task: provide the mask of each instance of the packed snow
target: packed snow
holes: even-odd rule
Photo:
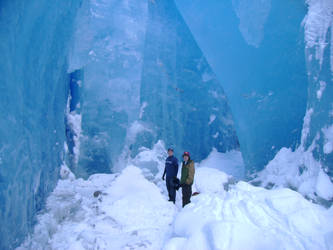
[[[288,187],[296,190],[308,198],[316,200],[318,196],[326,200],[330,200],[333,199],[333,184],[328,175],[323,170],[323,166],[314,157],[312,151],[313,147],[306,151],[305,151],[300,147],[294,151],[289,148],[282,148],[277,154],[273,160],[269,162],[265,169],[257,174],[259,176],[254,180],[261,182],[261,185],[265,187]]]
[[[245,167],[242,156],[241,152],[236,150],[232,150],[225,153],[222,153],[218,152],[214,147],[213,149],[207,158],[200,162],[200,167],[202,167],[215,168],[224,172],[229,175],[230,175],[239,180],[240,179],[244,179],[245,173]]]
[[[332,38],[329,44],[330,39],[326,39],[333,24],[333,2],[330,0],[306,0],[308,7],[308,13],[304,19],[303,23],[305,30],[305,40],[307,48],[315,48],[316,52],[316,57],[315,59],[319,61],[321,67],[323,62],[325,48],[333,45],[333,40]],[[333,53],[331,53],[331,70],[333,73]]]
[[[311,145],[306,149],[305,144],[310,131],[311,120],[313,113],[313,108],[307,110],[304,119],[301,141],[301,145],[294,150],[290,148],[281,148],[272,160],[267,165],[265,169],[256,174],[255,182],[259,182],[262,186],[272,188],[277,188],[287,187],[296,190],[308,198],[319,202],[322,199],[331,202],[333,201],[333,179],[330,178],[327,173],[327,168],[319,161],[315,159],[313,151],[316,149],[317,145],[316,143],[319,138],[319,135],[317,135]],[[325,143],[323,149],[324,153],[329,153],[333,151],[333,126],[322,129],[324,136]]]
[[[177,214],[173,227],[175,236],[169,240],[165,249],[198,249],[202,250],[209,249],[303,249],[332,249],[333,229],[332,221],[333,209],[327,210],[306,200],[299,194],[289,189],[267,190],[241,181],[229,191],[216,194],[209,192],[201,194],[192,198],[192,203]]]
[[[73,147],[74,160],[77,165],[79,159],[80,143],[80,137],[82,133],[82,127],[81,129],[82,119],[82,115],[75,112],[76,111],[69,112],[69,107],[67,107],[67,111],[68,110],[66,115],[67,121],[69,126],[73,132],[74,148]]]
[[[164,198],[156,185],[146,179],[139,168],[129,165],[120,175],[114,174],[100,174],[92,175],[88,180],[68,178],[64,180],[60,180],[52,195],[48,198],[45,213],[40,215],[32,237],[27,240],[19,249],[159,249],[171,233],[171,226],[176,208]]]
[[[325,142],[323,147],[323,151],[325,154],[329,154],[333,152],[333,125],[330,126],[322,129],[323,135],[324,133]]]
[[[128,162],[128,166],[116,174],[96,174],[85,180],[76,178],[64,164],[61,169],[61,177],[56,188],[47,201],[46,207],[39,217],[33,233],[18,249],[152,249],[179,250],[238,249],[333,249],[333,208],[327,209],[319,205],[311,203],[300,194],[288,188],[277,188],[273,190],[257,187],[243,181],[236,183],[232,175],[220,171],[231,167],[225,165],[232,164],[231,154],[238,162],[239,156],[235,152],[224,155],[214,150],[207,159],[196,165],[196,171],[193,192],[200,193],[191,198],[191,203],[183,209],[181,205],[181,191],[177,192],[176,204],[168,202],[165,184],[161,179],[166,152],[163,143],[159,141],[152,150],[143,147],[138,156]],[[325,182],[328,180],[322,180],[323,190],[327,188]],[[321,178],[326,178],[321,173]]]
[[[322,96],[324,91],[325,91],[326,86],[326,82],[322,81],[320,81],[320,86],[318,91],[317,89],[317,99],[318,99],[320,100]]]

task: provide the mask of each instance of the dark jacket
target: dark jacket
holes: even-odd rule
[[[177,158],[173,156],[168,156],[165,163],[165,168],[163,176],[166,174],[166,177],[169,178],[176,177],[178,173],[178,162]]]
[[[188,163],[183,162],[182,167],[181,178],[180,182],[181,186],[183,184],[192,185],[194,180],[194,176],[195,170],[194,165],[194,161],[193,161],[189,159],[187,162]]]

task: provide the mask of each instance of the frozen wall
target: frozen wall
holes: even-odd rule
[[[200,0],[177,0],[177,6],[169,0],[118,0],[56,1],[33,0],[28,2],[3,0],[0,5],[0,76],[0,249],[9,249],[18,245],[33,225],[36,212],[42,208],[45,197],[53,188],[58,178],[59,167],[65,159],[78,176],[86,177],[94,173],[110,172],[121,168],[129,156],[135,156],[142,146],[151,147],[160,139],[176,149],[177,157],[182,150],[190,150],[196,162],[206,157],[213,147],[220,151],[239,148],[238,138],[250,174],[261,169],[283,147],[293,148],[280,151],[283,164],[287,166],[283,152],[290,152],[290,159],[294,158],[293,149],[304,147],[300,152],[305,162],[304,151],[314,154],[317,175],[327,177],[320,168],[332,173],[333,132],[332,79],[332,18],[333,7],[331,0],[307,0],[307,5],[298,1],[258,0],[206,1]],[[306,164],[299,170],[297,161],[295,175],[306,169]],[[281,164],[273,164],[273,170],[281,170]],[[331,199],[331,194],[322,196]]]
[[[151,128],[152,132],[146,131],[138,135],[139,139],[137,145],[150,147],[160,138],[164,140],[168,146],[174,146],[178,158],[185,149],[191,152],[194,159],[198,161],[206,158],[214,146],[220,152],[238,148],[239,146],[229,106],[222,87],[215,74],[208,64],[205,57],[199,48],[177,9],[173,1],[149,1],[149,16],[147,26],[141,87],[141,104],[144,104],[141,120]]]
[[[86,177],[94,173],[108,173],[116,163],[125,146],[128,129],[134,121],[138,118],[140,110],[140,86],[147,14],[147,0],[134,1],[120,1],[92,0],[85,3],[78,13],[74,46],[70,58],[70,71],[80,70],[82,77],[79,114],[83,117],[80,123],[75,125],[80,126],[79,144],[78,161],[73,167],[74,172],[80,176]]]
[[[317,0],[319,1],[307,0],[308,12],[304,20],[305,39],[306,43],[305,52],[309,79],[307,108],[308,120],[308,128],[305,132],[303,141],[305,149],[309,149],[313,142],[316,146],[313,150],[314,157],[322,163],[324,167],[327,167],[326,171],[333,177],[333,2],[329,0]]]
[[[64,117],[68,94],[67,58],[69,43],[76,11],[80,5],[81,1],[34,1],[5,0],[0,2],[0,76],[0,218],[0,249],[11,249],[19,244],[26,234],[33,226],[35,213],[42,207],[46,196],[54,187],[58,178],[59,167],[63,159],[65,136],[65,128]]]
[[[80,105],[81,125],[79,160],[72,169],[79,175],[86,177],[93,173],[114,171],[121,169],[129,156],[135,156],[142,146],[150,148],[159,140],[163,140],[169,145],[175,147],[178,155],[185,150],[191,151],[198,161],[205,158],[214,147],[222,152],[239,147],[230,110],[222,88],[177,10],[173,1],[116,1],[94,0],[86,3],[78,14],[75,42],[70,61],[70,71],[80,70],[83,75]]]
[[[246,0],[220,1],[177,0],[176,3],[186,22],[212,68],[217,75],[226,93],[235,121],[237,133],[248,172],[252,173],[262,168],[271,160],[281,147],[285,146],[295,148],[300,141],[302,126],[306,108],[307,92],[307,74],[304,53],[304,37],[301,24],[307,10],[306,6],[303,2],[295,1],[263,0],[250,1]]]

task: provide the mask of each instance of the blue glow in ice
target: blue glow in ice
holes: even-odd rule
[[[251,1],[245,0],[223,1],[177,0],[177,5],[191,31],[211,66],[218,77],[226,93],[235,120],[236,128],[245,162],[250,173],[264,167],[274,156],[277,151],[283,146],[294,147],[299,143],[306,103],[307,91],[307,75],[304,54],[304,37],[301,23],[307,10],[303,2],[283,1]]]
[[[1,76],[0,85],[0,234],[0,249],[10,249],[18,245],[32,228],[36,212],[42,208],[46,196],[54,187],[58,178],[59,167],[63,159],[65,136],[64,116],[66,108],[68,93],[67,55],[76,11],[82,1],[29,1],[5,0],[0,3],[0,72]]]

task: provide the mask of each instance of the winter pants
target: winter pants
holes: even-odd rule
[[[168,192],[169,197],[169,201],[173,201],[175,204],[176,194],[176,189],[174,183],[174,178],[176,177],[170,177],[168,178],[167,176],[166,180],[166,184]]]
[[[189,203],[190,203],[190,199],[192,195],[192,187],[191,185],[183,184],[182,189],[182,195],[183,207]]]

